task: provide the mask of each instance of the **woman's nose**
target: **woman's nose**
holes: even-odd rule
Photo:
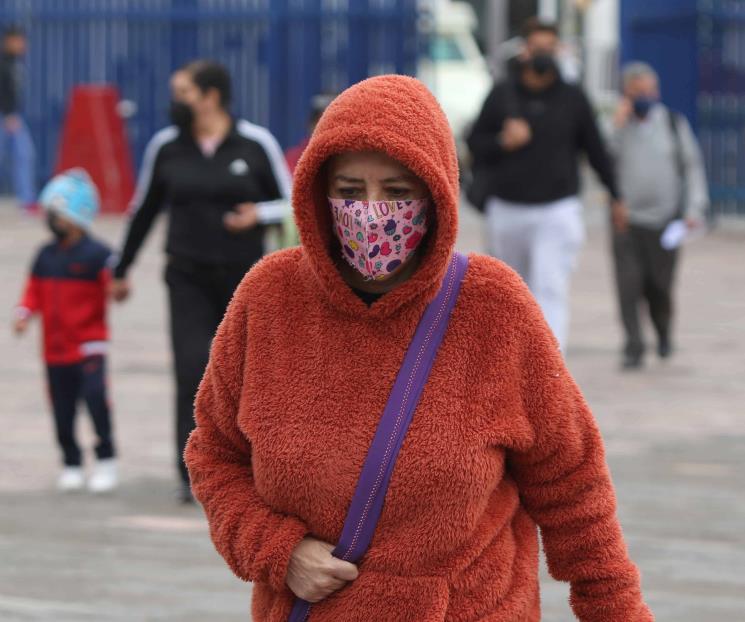
[[[372,202],[384,201],[388,199],[385,193],[382,189],[373,189],[368,191],[366,194],[365,200]]]

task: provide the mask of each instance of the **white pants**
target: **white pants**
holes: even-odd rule
[[[545,317],[563,350],[566,346],[569,324],[569,295],[570,277],[575,267],[579,251],[584,241],[584,230],[581,201],[576,197],[570,197],[551,203],[536,205],[515,204],[492,197],[486,203],[487,231],[487,249],[490,254],[503,261],[518,272],[525,281],[542,309]]]

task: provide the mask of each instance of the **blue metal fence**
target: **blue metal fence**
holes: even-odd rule
[[[660,73],[664,100],[674,108],[686,114],[698,133],[705,159],[715,213],[745,213],[745,0],[623,0],[621,4],[622,60],[640,59],[651,63]]]
[[[197,57],[216,59],[229,67],[234,79],[234,113],[270,128],[284,147],[294,143],[304,134],[309,102],[315,93],[336,92],[370,75],[390,72],[415,74],[419,45],[417,0],[1,0],[0,5],[0,28],[14,23],[26,29],[29,40],[24,109],[37,146],[40,179],[48,175],[52,169],[68,94],[75,84],[108,82],[117,85],[123,98],[134,103],[136,111],[127,124],[134,157],[138,161],[150,136],[166,123],[169,74],[177,67]]]

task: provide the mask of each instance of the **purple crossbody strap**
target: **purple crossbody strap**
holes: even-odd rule
[[[448,266],[443,283],[436,297],[427,307],[407,351],[365,460],[350,507],[347,514],[339,542],[332,553],[337,558],[356,563],[363,557],[372,540],[398,454],[447,328],[449,318],[457,300],[462,280],[467,270],[468,258],[459,253],[454,253]],[[309,615],[311,604],[298,598],[295,602],[288,622],[304,622]]]

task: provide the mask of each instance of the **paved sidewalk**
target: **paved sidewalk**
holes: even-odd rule
[[[178,507],[171,497],[175,476],[172,454],[172,395],[160,243],[162,230],[152,236],[134,272],[135,298],[113,311],[112,391],[124,479],[120,493],[113,497],[59,496],[52,489],[57,463],[38,352],[38,329],[19,341],[0,326],[0,561],[0,618],[4,621],[97,622],[182,621],[236,622],[249,619],[249,587],[235,579],[212,548],[200,509]],[[594,410],[606,439],[608,456],[619,496],[619,511],[633,557],[642,568],[646,596],[661,622],[737,622],[745,619],[745,254],[745,228],[719,230],[686,249],[680,281],[679,353],[665,366],[651,359],[645,373],[623,374],[617,370],[618,333],[605,234],[597,211],[589,211],[589,237],[574,284],[572,336],[567,360]],[[9,203],[0,201],[0,309],[10,310],[17,297],[34,248],[45,236],[42,223],[19,216]],[[566,603],[567,588],[547,578],[543,581],[544,622],[565,622],[573,619]],[[461,249],[481,248],[478,216],[465,210],[462,220]],[[101,236],[115,244],[122,234],[122,221],[103,218],[96,227]],[[80,417],[86,437],[90,437],[87,419]]]

